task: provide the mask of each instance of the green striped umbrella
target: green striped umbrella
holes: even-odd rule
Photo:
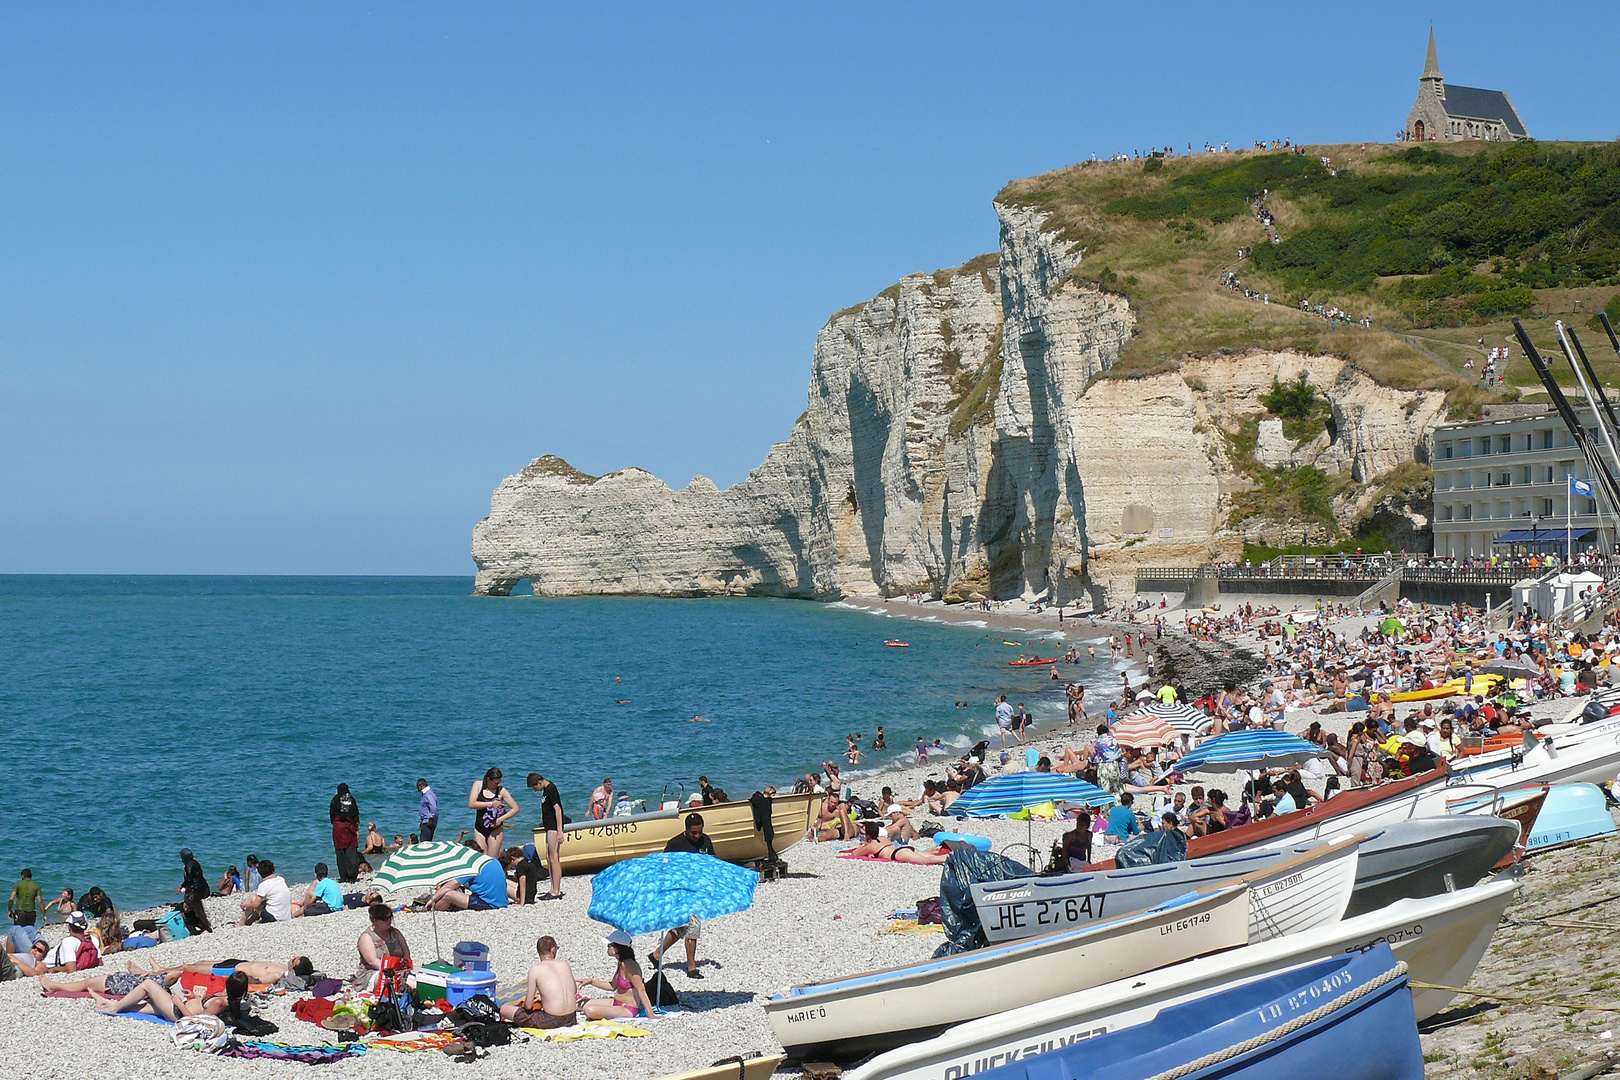
[[[464,845],[441,841],[431,841],[408,846],[390,856],[378,870],[372,885],[385,895],[432,890],[446,881],[477,875],[492,859],[488,856]],[[437,932],[436,910],[433,915],[436,958],[443,960]]]
[[[393,854],[384,862],[375,875],[373,886],[386,895],[434,889],[450,879],[474,876],[493,860],[488,856],[464,845],[441,841],[432,841],[408,846]]]

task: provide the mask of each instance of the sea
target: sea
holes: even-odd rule
[[[6,738],[6,797],[0,800],[0,878],[9,883],[27,866],[51,898],[63,887],[102,886],[124,911],[172,899],[182,877],[179,850],[189,846],[212,881],[252,853],[274,861],[290,882],[310,879],[316,861],[333,863],[327,807],[339,782],[349,783],[363,816],[389,839],[417,829],[417,777],[427,777],[440,799],[442,840],[472,825],[465,796],[488,767],[499,766],[522,809],[508,841],[526,843],[539,808],[523,779],[534,770],[556,781],[571,815],[581,819],[592,788],[611,775],[617,793],[652,806],[693,791],[700,773],[738,799],[771,782],[783,790],[827,759],[839,761],[856,790],[876,795],[875,771],[911,762],[918,736],[963,748],[992,731],[995,696],[1004,692],[1050,724],[1065,715],[1061,691],[1044,669],[1009,668],[1006,660],[1036,650],[1034,635],[878,615],[855,606],[757,598],[692,599],[473,597],[471,577],[236,577],[0,576],[0,718]],[[1099,629],[1072,627],[1082,662],[1059,665],[1063,676],[1112,694],[1120,677]],[[889,746],[853,768],[844,763],[845,734],[859,732],[864,750],[881,724]],[[1099,643],[1098,661],[1085,655],[1088,638]]]

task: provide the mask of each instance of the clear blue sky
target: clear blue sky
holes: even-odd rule
[[[991,197],[1007,181],[1106,153],[1167,143],[1388,140],[1412,104],[1431,19],[1448,80],[1507,90],[1538,138],[1611,139],[1620,134],[1614,59],[1620,4],[1563,5],[1545,17],[1522,4],[1202,5],[918,5],[692,6],[381,5],[7,5],[0,43],[0,572],[470,573],[469,534],[499,479],[548,451],[594,473],[639,464],[679,487],[699,472],[725,485],[743,478],[803,410],[814,334],[833,311],[868,298],[907,273],[954,265],[997,245]]]

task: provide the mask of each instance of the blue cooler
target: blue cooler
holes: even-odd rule
[[[481,943],[464,941],[456,944],[453,950],[453,962],[464,971],[490,971],[489,947]]]
[[[460,1005],[470,998],[478,994],[484,994],[494,1000],[496,992],[496,979],[493,972],[483,971],[474,971],[446,975],[446,999],[452,1007]]]

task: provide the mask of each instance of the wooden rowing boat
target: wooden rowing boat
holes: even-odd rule
[[[1443,791],[1448,768],[1443,763],[1438,769],[1378,786],[1342,792],[1329,799],[1292,812],[1193,839],[1188,844],[1188,859],[1259,845],[1280,846],[1286,843],[1304,843],[1315,838],[1356,830],[1369,830],[1414,816],[1409,805],[1418,793],[1429,790]],[[1116,865],[1112,860],[1091,863],[1085,870],[1111,869]],[[1438,807],[1432,813],[1443,813],[1443,807]]]
[[[1250,888],[1242,884],[1201,890],[1154,909],[1113,920],[885,970],[797,987],[764,1002],[768,1020],[790,1057],[816,1056],[839,1062],[935,1034],[948,1025],[1045,1000],[1247,942]]]
[[[1065,995],[951,1027],[939,1036],[896,1048],[845,1074],[845,1080],[951,1080],[976,1075],[1008,1060],[1034,1056],[1152,1019],[1163,1009],[1185,1001],[1207,998],[1213,989],[1239,980],[1265,977],[1300,964],[1389,944],[1397,960],[1407,962],[1411,981],[1436,986],[1467,986],[1518,886],[1516,882],[1495,880],[1470,888],[1399,903],[1313,931],[1237,948]],[[1411,1009],[1419,1021],[1435,1014],[1454,998],[1449,990],[1413,989]]]
[[[1368,836],[1359,833],[1300,851],[1277,850],[1218,855],[1202,859],[1104,871],[975,884],[969,887],[985,933],[993,944],[1094,922],[1112,915],[1150,908],[1200,887],[1242,880],[1251,886],[1249,942],[1313,928],[1339,920],[1349,904],[1357,877],[1358,849]]]
[[[707,1068],[689,1071],[665,1077],[664,1080],[766,1080],[773,1075],[776,1068],[787,1059],[782,1053],[767,1056],[761,1055],[752,1057],[724,1059]]]
[[[684,830],[684,818],[691,812],[702,813],[705,834],[713,841],[717,857],[737,863],[767,857],[764,835],[754,828],[752,804],[744,800],[698,807],[685,807],[626,817],[578,822],[566,826],[562,834],[561,855],[563,873],[593,873],[617,862],[663,851],[667,842]],[[809,793],[777,796],[771,801],[775,851],[780,854],[808,834],[816,806],[825,796]],[[546,831],[534,829],[534,845],[543,863],[546,859]]]

